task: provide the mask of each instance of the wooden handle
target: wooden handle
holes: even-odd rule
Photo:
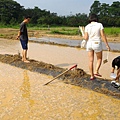
[[[67,70],[63,72],[54,78],[50,81],[43,85],[46,85],[53,81],[54,80],[67,72],[72,69],[78,66],[77,65],[77,64],[73,66]]]
[[[82,34],[82,36],[84,36],[84,32],[82,28],[82,27],[79,26],[79,28]]]

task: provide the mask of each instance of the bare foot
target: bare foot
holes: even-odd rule
[[[31,61],[25,60],[22,62],[29,63],[31,63],[29,62]]]

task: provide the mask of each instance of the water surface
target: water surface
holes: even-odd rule
[[[54,46],[56,45],[41,44],[30,42],[29,41],[28,48],[28,54],[27,56],[31,59],[33,59],[39,61],[43,61],[43,62],[52,64],[56,66],[64,68],[68,68],[74,65],[75,64],[77,64],[79,69],[80,68],[83,69],[86,73],[90,74],[89,72],[88,63],[89,61],[88,54],[85,50],[72,47]],[[0,40],[0,54],[17,54],[22,51],[20,43],[18,40],[8,40],[2,39],[4,40]],[[120,53],[116,52],[111,52],[109,53],[108,62],[106,64],[102,64],[101,66],[100,73],[101,73],[103,78],[106,79],[111,79],[110,76],[110,74],[112,67],[111,63],[114,58],[120,55]],[[103,53],[103,60],[107,58],[107,53],[105,50]],[[96,55],[95,57],[95,63],[96,61]]]
[[[52,43],[53,42],[59,44],[71,46],[75,46],[73,47],[77,46],[80,46],[82,40],[75,40],[65,39],[57,38],[45,37],[41,38],[37,38],[33,37],[35,38],[30,38],[30,40],[32,40],[40,42],[51,42]],[[112,50],[119,50],[120,52],[120,43],[114,43],[110,42],[109,44]],[[104,43],[103,44],[103,49],[106,50],[106,47]]]

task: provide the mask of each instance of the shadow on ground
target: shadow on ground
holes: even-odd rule
[[[76,68],[76,69],[69,71],[63,75],[58,78],[58,79],[63,81],[64,83],[69,84],[75,85],[78,86],[85,88],[101,93],[105,94],[109,96],[111,96],[115,98],[120,99],[120,90],[115,88],[112,86],[111,85],[110,80],[108,80],[97,78],[96,79],[92,81],[90,79],[89,80],[90,76],[84,72],[85,71],[79,68]],[[30,63],[25,63],[21,61],[21,56],[17,55],[13,55],[5,54],[4,55],[0,54],[0,61],[4,63],[9,64],[13,66],[19,67],[23,69],[26,69],[31,71],[36,72],[43,74],[49,75],[55,77],[65,71],[66,69],[61,68],[59,67],[53,66],[55,65],[45,63],[40,61],[37,61],[30,59]]]

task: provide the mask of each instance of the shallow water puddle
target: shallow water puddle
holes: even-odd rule
[[[99,120],[103,119],[108,120],[119,120],[120,116],[120,100],[95,92],[85,89],[71,85],[68,85],[60,81],[56,80],[48,85],[47,86],[43,86],[46,82],[50,81],[52,77],[47,76],[32,72],[22,69],[11,66],[6,64],[0,63],[0,119],[3,120],[57,120],[81,120],[79,119],[86,120]]]

